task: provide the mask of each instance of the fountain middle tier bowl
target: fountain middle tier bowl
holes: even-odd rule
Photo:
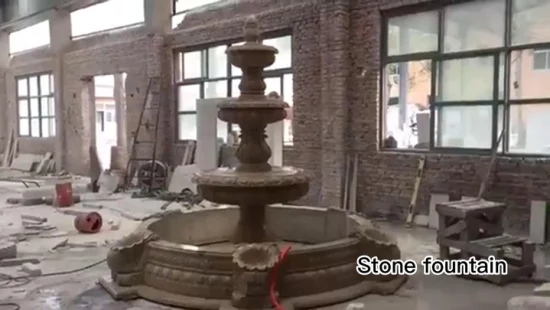
[[[218,117],[224,121],[236,124],[268,124],[280,121],[286,118],[286,111],[285,109],[289,107],[285,102],[279,99],[268,98],[262,95],[242,95],[238,98],[231,98],[218,105]]]
[[[273,167],[271,171],[265,172],[239,172],[232,168],[223,168],[207,172],[197,173],[193,179],[197,186],[199,191],[204,199],[217,203],[236,205],[261,205],[283,203],[296,200],[306,195],[309,189],[310,177],[301,169],[290,167]]]

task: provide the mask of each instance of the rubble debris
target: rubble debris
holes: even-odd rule
[[[21,215],[21,219],[25,221],[32,222],[44,223],[47,222],[48,219],[44,217],[35,216],[31,215]]]
[[[361,310],[365,309],[365,307],[364,303],[351,303],[347,305],[346,310]]]
[[[29,275],[30,276],[34,276],[34,277],[42,275],[42,270],[39,264],[25,263],[21,265],[20,271],[21,271]]]
[[[121,221],[119,220],[109,220],[108,224],[110,225],[110,229],[113,231],[119,230],[121,225]]]
[[[87,242],[67,242],[66,246],[76,248],[93,248],[98,246],[98,243],[95,241],[91,241]]]
[[[55,231],[48,233],[44,234],[40,234],[39,237],[40,238],[57,238],[65,236],[69,235],[68,234],[68,232],[64,231]]]
[[[41,263],[39,262],[41,261],[37,258],[14,258],[10,259],[1,259],[0,262],[0,267],[4,268],[5,267],[10,267],[19,266],[26,263],[37,264]]]
[[[0,260],[16,258],[17,256],[17,247],[15,243],[11,242],[0,242]]]
[[[59,248],[60,248],[64,247],[68,245],[68,238],[66,238],[62,240],[52,247],[51,250],[54,251],[58,249]]]

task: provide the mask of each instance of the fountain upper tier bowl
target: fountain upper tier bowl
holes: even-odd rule
[[[217,203],[236,205],[250,204],[252,202],[256,205],[265,205],[286,202],[296,200],[308,193],[310,177],[301,169],[290,167],[272,167],[271,171],[261,172],[245,172],[237,171],[233,168],[223,168],[198,174],[193,179],[204,199]]]

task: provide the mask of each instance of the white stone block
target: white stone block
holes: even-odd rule
[[[530,212],[530,224],[529,228],[530,234],[530,240],[538,244],[544,244],[546,240],[546,205],[546,201],[531,201]]]

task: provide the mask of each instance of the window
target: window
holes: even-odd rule
[[[103,132],[105,131],[105,124],[104,111],[97,111],[96,114],[96,130],[100,130],[98,131]],[[100,128],[97,128],[98,127]]]
[[[550,112],[550,22],[546,17],[550,12],[550,2],[535,0],[474,0],[435,8],[431,10],[403,16],[388,11],[384,17],[384,41],[381,71],[383,78],[381,82],[382,126],[381,139],[383,148],[452,151],[467,149],[471,151],[489,152],[496,144],[498,137],[503,133],[503,143],[498,147],[502,152],[529,154],[550,154],[550,136],[543,133],[550,131]]]
[[[18,117],[19,129],[19,136],[42,137],[50,137],[55,136],[55,124],[56,120],[55,115],[54,83],[52,74],[36,75],[16,78],[17,86]]]
[[[10,55],[16,54],[33,49],[50,45],[50,25],[49,20],[46,20],[23,29],[13,32],[9,34],[9,51]]]
[[[108,1],[90,6],[70,13],[71,28],[72,39],[117,29],[125,28],[138,25],[144,23],[144,0],[108,0]]]
[[[534,51],[533,52],[533,69],[536,70],[549,70],[550,68],[550,50],[536,50]]]
[[[231,45],[218,45],[206,49],[175,53],[176,62],[175,71],[176,86],[178,97],[178,140],[196,140],[196,100],[203,98],[215,98],[236,97],[240,95],[239,85],[242,72],[229,64],[225,51]],[[285,36],[265,40],[264,43],[275,46],[279,51],[275,63],[264,71],[267,94],[273,91],[277,92],[290,106],[287,110],[287,117],[284,121],[284,145],[292,145],[293,93],[292,56],[291,36]],[[239,131],[238,126],[218,120],[218,137],[225,139],[229,131]]]
[[[193,1],[187,0],[172,0],[172,27],[173,29],[177,28],[179,24],[183,21],[187,12],[195,8],[196,8],[218,2],[221,0],[191,0]]]

